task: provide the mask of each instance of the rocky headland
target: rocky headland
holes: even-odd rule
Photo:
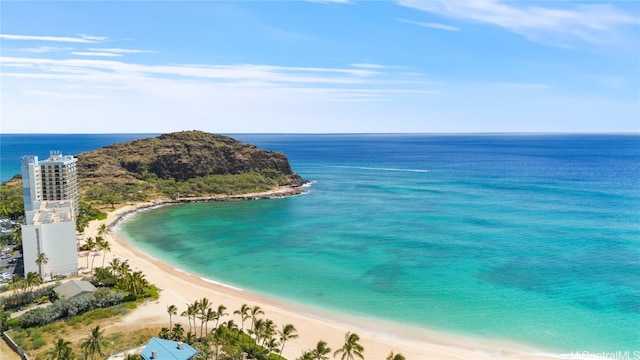
[[[230,137],[198,131],[181,131],[112,145],[77,155],[78,161],[77,165],[79,186],[82,198],[91,202],[118,203],[125,201],[146,201],[160,198],[201,200],[203,199],[222,200],[224,195],[236,199],[263,197],[271,197],[271,195],[260,196],[255,193],[267,193],[279,189],[285,189],[287,194],[294,194],[303,192],[298,188],[306,182],[293,171],[287,158],[283,153],[258,149],[255,145],[243,143]]]

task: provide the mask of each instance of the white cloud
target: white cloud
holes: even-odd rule
[[[424,27],[443,30],[450,31],[458,31],[461,30],[457,27],[452,26],[438,23],[425,22],[410,20],[404,19],[400,19],[401,22],[417,25],[423,27]]]
[[[387,66],[378,64],[368,63],[359,63],[355,64],[350,64],[350,66],[358,68],[373,69],[383,69],[387,68]]]
[[[318,67],[294,67],[246,64],[228,65],[176,64],[151,65],[108,59],[77,58],[62,60],[43,57],[38,58],[20,57],[0,57],[0,61],[3,71],[0,75],[8,96],[2,99],[3,119],[35,119],[45,112],[53,125],[42,124],[38,131],[47,132],[124,132],[148,132],[151,118],[154,131],[162,132],[179,130],[185,127],[221,132],[326,131],[327,126],[335,131],[358,131],[358,126],[349,122],[360,118],[370,124],[376,123],[385,124],[380,108],[395,107],[400,100],[438,96],[438,88],[431,83],[421,82],[420,74],[407,74],[406,70],[378,64],[363,64],[332,68]],[[9,122],[12,127],[3,130],[20,132],[20,122]],[[90,125],[80,119],[92,118]]]
[[[87,56],[106,57],[120,57],[123,55],[121,54],[109,52],[98,52],[92,51],[90,52],[73,52],[70,54],[81,56]]]
[[[83,35],[79,37],[67,37],[45,36],[22,35],[4,34],[0,34],[0,39],[13,40],[36,41],[64,42],[79,43],[94,43],[108,39],[106,37],[102,37]]]
[[[81,37],[85,39],[89,40],[93,42],[100,42],[108,39],[108,37],[101,36],[97,36],[82,34],[80,34]]]
[[[29,64],[41,67],[45,75],[53,69],[71,67],[79,69],[91,70],[95,73],[106,72],[110,75],[117,74],[143,74],[149,76],[179,76],[192,78],[243,81],[253,81],[283,83],[314,84],[330,83],[337,84],[361,84],[366,82],[366,78],[376,75],[374,71],[359,69],[285,67],[277,66],[244,64],[238,65],[145,65],[107,60],[72,59],[64,60],[3,57],[0,61],[4,66],[9,67],[21,64]]]
[[[555,8],[529,5],[524,2],[501,2],[497,0],[469,1],[417,0],[398,0],[400,5],[450,18],[463,19],[496,25],[522,35],[533,41],[560,46],[569,46],[577,40],[604,45],[612,42],[612,36],[629,26],[640,26],[640,17],[627,13],[611,5],[605,5],[589,3],[583,4],[572,2],[549,3],[545,2],[540,4],[561,4],[572,8]]]
[[[128,88],[135,84],[164,80],[177,83],[182,82],[197,84],[231,85],[233,84],[251,87],[285,88],[337,94],[349,93],[356,98],[372,98],[372,93],[377,93],[382,98],[389,95],[412,92],[419,93],[432,90],[433,83],[422,82],[416,73],[409,74],[392,70],[384,70],[386,66],[373,64],[360,64],[355,68],[291,67],[247,64],[233,65],[146,65],[110,60],[84,59],[69,59],[63,60],[8,57],[0,57],[0,64],[7,70],[0,74],[3,78],[41,80],[59,80],[71,84],[83,84],[117,86]],[[20,71],[7,71],[18,67]],[[154,90],[145,87],[146,91]],[[343,101],[350,97],[342,97]]]
[[[69,47],[61,47],[43,46],[39,46],[41,47],[31,48],[26,48],[18,49],[18,51],[28,52],[33,53],[43,53],[56,52],[73,50],[73,48]]]
[[[148,50],[131,49],[117,48],[89,48],[88,50],[92,51],[101,52],[105,52],[123,54],[144,53],[152,53],[152,51]]]
[[[95,95],[84,93],[74,92],[70,93],[39,90],[28,90],[24,93],[31,96],[42,96],[54,98],[59,99],[82,100],[89,100],[105,98],[103,96]]]

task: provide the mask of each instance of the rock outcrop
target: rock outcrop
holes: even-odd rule
[[[280,186],[300,186],[305,182],[299,175],[293,172],[287,158],[283,153],[258,149],[255,145],[243,143],[229,137],[198,131],[184,131],[174,133],[164,134],[154,138],[141,139],[108,146],[78,155],[78,176],[83,187],[94,186],[100,183],[102,179],[107,182],[117,181],[127,183],[134,183],[150,178],[173,179],[177,182],[183,182],[192,179],[217,175],[236,175],[248,173],[259,173],[271,178],[277,178]]]

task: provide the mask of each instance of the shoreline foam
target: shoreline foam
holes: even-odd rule
[[[133,270],[141,270],[149,281],[161,289],[159,301],[146,303],[121,320],[126,324],[143,323],[163,326],[168,324],[167,305],[176,305],[180,312],[186,305],[204,297],[209,298],[214,305],[223,304],[231,314],[243,304],[258,305],[266,312],[263,316],[273,320],[279,327],[290,322],[298,329],[299,338],[286,343],[283,355],[291,360],[300,356],[302,352],[314,347],[318,340],[325,340],[334,351],[342,346],[346,331],[359,333],[367,359],[384,359],[390,352],[401,353],[409,359],[435,358],[440,359],[466,359],[508,357],[512,359],[542,359],[561,358],[563,354],[554,354],[529,346],[512,342],[474,338],[380,320],[315,308],[304,304],[293,303],[244,290],[193,274],[156,259],[131,245],[118,230],[116,225],[139,212],[171,204],[205,201],[226,201],[256,199],[264,199],[302,194],[302,190],[295,188],[282,188],[275,191],[240,196],[181,199],[140,203],[124,206],[111,212],[105,220],[91,222],[84,236],[96,236],[99,224],[106,224],[114,232],[108,235],[112,249],[106,258],[127,258]],[[187,324],[182,317],[175,317],[172,321]],[[238,323],[237,316],[229,315],[227,319],[232,318]]]

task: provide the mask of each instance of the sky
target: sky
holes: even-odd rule
[[[445,0],[349,1],[28,1],[4,0],[0,2],[0,133],[159,133],[194,129],[217,133],[424,133],[523,132],[640,132],[640,1],[553,1]]]

